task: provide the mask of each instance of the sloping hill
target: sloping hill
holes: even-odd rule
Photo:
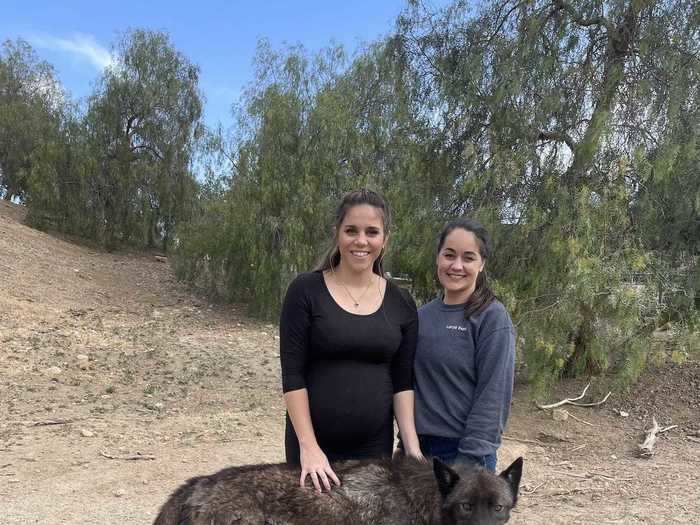
[[[0,201],[0,465],[3,523],[147,523],[168,492],[185,477],[254,458],[258,460],[281,460],[280,440],[283,418],[278,369],[276,328],[242,318],[235,307],[216,308],[195,297],[176,283],[169,266],[148,255],[106,253],[75,244],[22,225],[23,208]],[[154,461],[108,460],[107,456],[154,455]]]
[[[102,252],[23,226],[23,208],[0,201],[0,499],[3,524],[141,524],[150,522],[169,492],[186,478],[233,464],[283,460],[283,412],[279,377],[277,328],[245,318],[240,307],[209,305],[176,282],[168,266],[149,255]],[[614,394],[600,409],[568,408],[572,417],[560,422],[535,408],[523,392],[518,393],[500,460],[501,465],[520,455],[526,456],[522,498],[511,524],[587,523],[700,523],[700,445],[688,437],[700,427],[700,366],[689,363],[648,374],[631,395]],[[652,459],[639,459],[635,452],[654,414],[662,425],[680,425],[662,435]],[[578,382],[561,385],[558,399],[576,395],[584,385]],[[631,414],[621,418],[617,408]]]

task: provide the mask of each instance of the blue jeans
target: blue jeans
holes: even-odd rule
[[[455,464],[470,463],[480,465],[495,473],[497,458],[496,453],[484,456],[469,456],[459,453],[458,448],[460,438],[452,438],[436,436],[423,435],[419,435],[419,442],[422,453],[426,456],[437,457],[445,463],[451,465]]]

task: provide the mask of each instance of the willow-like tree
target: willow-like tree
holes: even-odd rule
[[[202,103],[198,88],[199,69],[173,47],[166,33],[136,30],[126,34],[115,49],[115,62],[105,70],[93,95],[89,98],[87,113],[82,115],[65,103],[54,135],[44,134],[33,166],[27,170],[29,219],[38,226],[50,226],[92,239],[110,248],[122,243],[148,247],[159,245],[167,250],[176,222],[189,217],[198,190],[191,164],[201,130]],[[16,170],[7,170],[9,177]]]
[[[25,200],[28,193],[28,181],[40,149],[55,138],[61,125],[60,112],[64,102],[64,95],[55,77],[53,69],[47,62],[40,60],[29,44],[21,39],[14,41],[5,41],[0,49],[0,195],[7,200],[14,198]]]
[[[697,217],[697,198],[682,194],[697,190],[693,183],[697,120],[697,13],[684,2],[565,2],[557,0],[532,2],[499,1],[469,12],[465,1],[435,12],[414,1],[398,21],[396,34],[360,52],[347,67],[335,51],[312,56],[296,48],[278,54],[263,45],[257,60],[259,74],[245,97],[235,144],[225,148],[232,167],[227,187],[208,192],[196,219],[179,230],[178,273],[229,299],[251,301],[254,313],[274,317],[287,284],[295,273],[311,267],[325,246],[332,207],[343,191],[366,184],[386,193],[396,218],[391,244],[391,270],[411,275],[418,298],[433,296],[434,237],[441,222],[455,215],[474,214],[494,231],[497,256],[489,262],[497,290],[518,321],[526,367],[533,377],[546,378],[614,369],[630,380],[638,373],[647,355],[645,335],[658,323],[669,303],[659,299],[652,282],[634,286],[656,263],[671,254],[644,225],[654,221],[652,201],[663,190],[685,202],[676,208],[683,233],[673,237],[679,256],[697,261],[692,225]]]
[[[238,117],[237,142],[227,147],[232,173],[226,192],[219,197],[205,199],[198,217],[178,231],[179,244],[177,269],[180,276],[200,283],[211,292],[232,300],[249,300],[252,313],[266,317],[275,316],[287,285],[295,273],[309,269],[320,250],[328,231],[329,204],[338,192],[334,182],[335,171],[329,171],[317,178],[320,159],[334,150],[330,143],[324,144],[319,121],[313,116],[316,94],[333,84],[344,59],[340,49],[333,49],[313,57],[298,47],[276,54],[264,40],[259,46],[256,62],[256,77],[247,92]]]
[[[450,169],[437,210],[474,214],[491,226],[497,236],[497,259],[491,262],[503,293],[518,320],[529,368],[548,374],[590,372],[616,367],[631,377],[638,372],[645,355],[643,334],[652,328],[659,307],[650,288],[629,288],[635,274],[643,273],[652,259],[644,232],[638,229],[632,214],[661,150],[671,151],[686,140],[673,132],[685,111],[697,114],[698,8],[686,1],[506,1],[495,2],[473,14],[463,1],[435,13],[414,1],[400,19],[398,33],[413,67],[424,81],[416,103],[427,108],[440,135],[440,156]]]
[[[202,103],[198,88],[199,69],[174,48],[165,33],[137,30],[127,34],[119,44],[116,64],[106,70],[95,94],[91,97],[86,119],[92,155],[95,161],[94,171],[88,175],[89,199],[86,203],[94,222],[94,237],[110,246],[118,242],[132,242],[152,246],[159,242],[166,248],[176,222],[188,216],[196,190],[190,164],[201,125]]]
[[[333,47],[312,55],[300,48],[292,48],[276,53],[263,41],[256,59],[257,71],[256,81],[250,86],[240,116],[236,143],[229,154],[233,175],[228,189],[221,198],[208,198],[197,218],[179,231],[178,273],[183,277],[202,284],[210,291],[231,299],[248,301],[254,313],[267,317],[275,317],[287,286],[296,273],[311,269],[318,261],[332,234],[333,209],[344,192],[362,186],[368,186],[387,192],[411,192],[401,182],[401,172],[410,157],[410,128],[397,126],[398,121],[409,121],[405,99],[383,42],[369,48],[349,66],[341,49]],[[411,208],[405,199],[404,215]]]

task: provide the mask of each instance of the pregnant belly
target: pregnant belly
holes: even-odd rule
[[[350,362],[320,362],[311,368],[307,380],[311,417],[318,440],[341,444],[358,444],[375,438],[388,425],[392,425],[392,404],[393,390],[389,370],[387,364],[374,364]]]

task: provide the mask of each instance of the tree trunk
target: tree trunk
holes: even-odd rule
[[[631,0],[620,22],[614,28],[608,23],[604,24],[607,28],[607,43],[601,88],[594,106],[592,117],[581,141],[575,144],[573,150],[573,161],[565,173],[563,182],[570,188],[569,194],[571,201],[569,222],[572,233],[575,229],[578,221],[575,200],[582,181],[588,182],[586,175],[598,149],[620,86],[624,79],[624,66],[635,42],[641,11],[653,0]],[[590,330],[590,323],[585,312],[583,318],[574,333],[575,350],[568,359],[563,374],[570,377],[577,371],[585,370],[591,373],[599,372],[600,365],[593,360],[588,351],[588,341]],[[574,22],[585,24],[579,16]],[[585,311],[586,305],[580,305]]]
[[[591,162],[597,152],[603,131],[605,128],[620,85],[624,78],[624,66],[636,39],[641,11],[650,4],[652,0],[631,0],[622,19],[614,29],[608,29],[606,50],[602,81],[602,86],[595,104],[591,119],[582,140],[574,145],[573,160],[565,175],[565,182],[573,188],[577,188],[579,182],[590,167]]]

